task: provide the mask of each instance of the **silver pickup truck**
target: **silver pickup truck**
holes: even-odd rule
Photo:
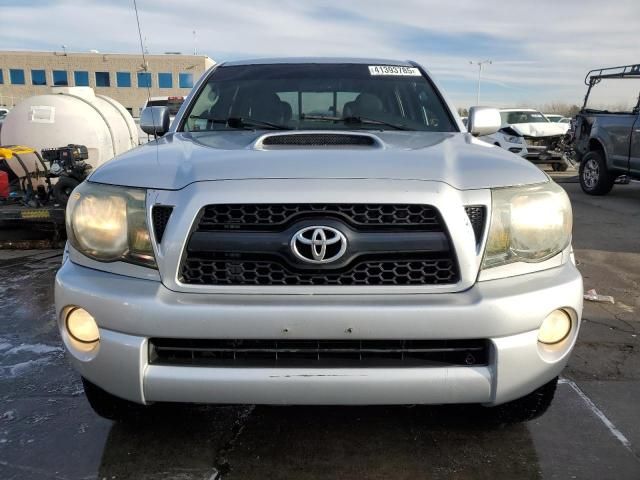
[[[640,64],[591,70],[585,78],[585,83],[588,87],[582,110],[576,117],[574,145],[577,158],[580,162],[579,177],[583,191],[592,195],[604,195],[610,192],[616,179],[622,175],[635,179],[640,179]],[[609,80],[611,97],[615,93],[625,93],[627,101],[611,107],[592,108],[589,104],[596,85],[607,83]]]
[[[497,131],[501,123],[497,109],[472,108],[466,132],[454,109],[424,69],[416,63],[375,59],[313,59],[250,60],[220,64],[202,76],[170,126],[167,108],[153,107],[142,113],[141,127],[160,138],[104,164],[74,191],[67,210],[68,248],[56,281],[56,309],[61,335],[75,369],[82,375],[87,398],[97,413],[112,419],[126,418],[157,402],[348,405],[474,403],[491,407],[508,421],[529,420],[545,411],[553,397],[558,378],[577,339],[582,309],[582,279],[574,264],[571,246],[572,214],[568,197],[544,172],[517,156],[475,138]]]

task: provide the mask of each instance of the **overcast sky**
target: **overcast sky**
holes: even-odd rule
[[[421,0],[262,0],[138,0],[141,26],[150,54],[171,51],[205,54],[217,61],[245,58],[277,56],[345,56],[378,57],[417,60],[432,72],[458,107],[465,107],[475,103],[477,67],[469,64],[470,60],[492,60],[483,73],[481,103],[501,106],[546,103],[555,101],[580,103],[585,91],[583,76],[591,68],[640,62],[638,27],[640,19],[640,0],[554,0],[522,1],[474,0],[433,1]],[[140,51],[132,0],[0,0],[0,49],[60,50],[63,43],[70,51],[135,52]]]

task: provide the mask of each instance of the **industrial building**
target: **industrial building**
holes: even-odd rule
[[[59,52],[0,51],[0,106],[12,107],[22,99],[35,95],[49,93],[52,86],[89,86],[94,88],[96,93],[110,97],[118,101],[134,116],[138,116],[141,108],[149,96],[186,96],[200,76],[216,62],[204,55],[186,55],[175,53],[145,55],[146,66],[141,54],[102,53],[95,51],[85,53]]]

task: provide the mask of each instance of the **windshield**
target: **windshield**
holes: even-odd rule
[[[538,112],[532,111],[504,111],[500,113],[503,125],[504,124],[537,123],[549,123],[549,120],[542,114]]]
[[[338,129],[411,130],[446,132],[457,131],[448,110],[430,82],[422,76],[417,68],[368,66],[363,64],[272,64],[266,65],[224,66],[217,68],[192,103],[181,128],[185,131],[229,130],[242,125],[255,129],[266,128],[266,123],[292,129],[332,130]],[[230,118],[236,121],[225,122]]]

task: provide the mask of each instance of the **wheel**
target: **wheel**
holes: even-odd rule
[[[80,182],[70,177],[65,176],[61,176],[53,187],[53,196],[56,204],[66,206],[67,203],[74,188],[79,185]]]
[[[497,419],[504,423],[517,423],[529,421],[538,417],[545,413],[553,400],[557,385],[558,377],[557,377],[524,397],[512,401],[492,408]]]
[[[552,166],[552,170],[554,171],[563,172],[567,170],[568,169],[568,165],[565,163],[553,163]]]
[[[147,407],[115,396],[110,394],[86,379],[82,376],[82,381],[86,398],[95,413],[104,418],[115,421],[130,421],[141,417]]]
[[[616,176],[607,170],[606,163],[601,153],[597,151],[589,151],[581,160],[579,172],[579,177],[581,186],[584,192],[591,195],[604,195],[610,192],[613,186]]]

